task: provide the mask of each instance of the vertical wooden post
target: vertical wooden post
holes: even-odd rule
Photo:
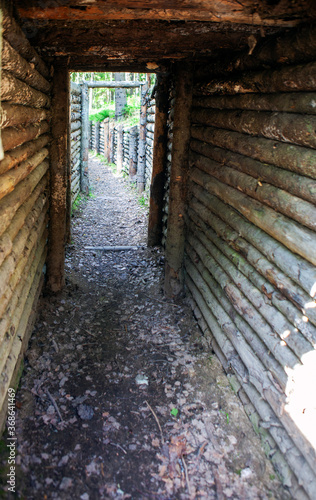
[[[115,150],[114,135],[115,134],[114,125],[115,125],[113,121],[111,121],[109,125],[110,130],[109,131],[109,140],[110,146],[109,157],[109,161],[110,163],[114,163],[114,148]]]
[[[150,191],[150,205],[148,229],[148,246],[160,245],[162,236],[162,225],[163,203],[166,159],[167,141],[167,122],[168,116],[169,78],[167,74],[157,74],[156,104],[153,155],[153,167]]]
[[[166,295],[170,297],[179,295],[183,289],[183,270],[184,248],[185,236],[184,215],[186,199],[186,184],[188,169],[188,159],[190,135],[190,115],[192,103],[192,95],[193,73],[191,64],[179,63],[176,67],[175,75],[176,77],[176,91],[174,113],[172,159],[170,182],[169,208],[168,215],[168,230],[166,244],[165,292]]]
[[[104,123],[104,156],[107,160],[109,163],[109,118],[105,119],[103,123]]]
[[[146,155],[146,133],[147,111],[147,95],[146,97],[147,89],[147,84],[143,84],[141,87],[141,99],[140,122],[139,142],[138,151],[137,177],[137,189],[139,194],[143,193],[145,186],[145,177]]]
[[[64,268],[65,248],[67,233],[67,229],[66,225],[67,217],[68,153],[67,146],[68,124],[68,106],[69,84],[68,69],[63,66],[55,65],[54,72],[52,94],[52,109],[51,130],[52,138],[50,150],[50,212],[49,235],[47,266],[47,285],[50,291],[57,292],[61,290],[64,284]]]
[[[85,82],[82,86],[82,123],[81,146],[81,154],[80,177],[80,191],[87,195],[89,194],[89,192],[88,162],[89,142],[89,101],[88,86]]]
[[[117,130],[118,131],[117,136],[117,157],[116,161],[117,173],[121,173],[123,166],[123,127],[121,123],[119,123]]]
[[[95,152],[98,154],[100,154],[100,122],[96,122],[95,125]]]
[[[137,126],[135,126],[130,129],[129,151],[129,181],[131,182],[135,181],[137,170]]]

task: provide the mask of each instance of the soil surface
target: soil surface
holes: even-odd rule
[[[147,208],[141,205],[127,181],[114,175],[109,167],[93,157],[90,161],[92,196],[81,204],[72,217],[72,242],[67,251],[66,263],[67,285],[60,295],[43,297],[40,302],[39,316],[26,358],[23,375],[17,395],[16,434],[17,438],[16,495],[10,495],[4,483],[3,498],[80,500],[99,499],[245,499],[289,498],[285,489],[281,486],[239,401],[231,388],[218,360],[204,342],[186,299],[176,303],[165,299],[162,290],[164,258],[161,248],[146,248],[147,224]],[[88,248],[120,245],[136,246],[138,250],[120,251],[107,251]],[[2,483],[6,481],[6,459],[2,451]]]

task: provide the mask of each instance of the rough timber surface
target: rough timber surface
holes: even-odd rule
[[[233,392],[219,362],[202,340],[187,302],[168,302],[162,294],[163,254],[157,248],[121,253],[101,253],[84,249],[89,245],[146,245],[147,210],[138,205],[134,194],[123,180],[113,176],[108,169],[92,158],[89,166],[94,197],[85,202],[73,216],[73,243],[68,249],[66,263],[67,274],[66,287],[60,295],[42,299],[39,316],[28,352],[20,389],[17,394],[18,494],[27,498],[47,498],[65,500],[70,498],[95,499],[123,498],[146,499],[191,499],[204,497],[210,499],[226,498],[245,499],[289,499],[287,492],[278,482],[239,401]],[[176,417],[170,413],[175,407],[179,412]]]

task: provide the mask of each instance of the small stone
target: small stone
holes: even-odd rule
[[[60,491],[61,490],[65,490],[68,489],[72,486],[73,482],[71,478],[64,477],[61,482],[59,486]]]
[[[88,405],[82,404],[80,405],[79,405],[77,410],[79,417],[83,420],[90,420],[92,419],[94,415],[94,411],[92,407]]]

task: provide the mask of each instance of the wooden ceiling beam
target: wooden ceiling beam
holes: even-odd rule
[[[275,16],[273,7],[266,1],[257,2],[249,0],[240,1],[236,0],[217,0],[170,1],[162,0],[153,2],[145,1],[118,1],[106,2],[98,0],[72,0],[66,5],[60,1],[47,2],[45,8],[42,1],[17,0],[16,4],[21,18],[36,20],[69,20],[76,21],[83,20],[87,21],[114,20],[171,20],[224,22],[264,26],[292,27],[303,21],[308,19],[309,0],[302,0],[294,4],[289,0],[285,0]]]

